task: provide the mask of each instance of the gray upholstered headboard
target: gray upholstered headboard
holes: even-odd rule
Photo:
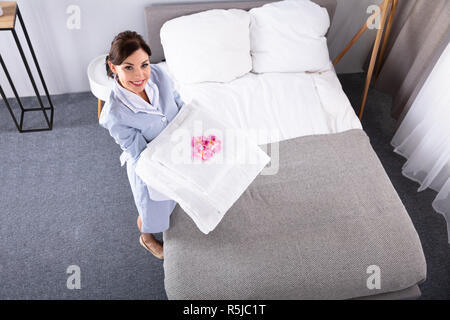
[[[157,63],[164,60],[164,54],[160,38],[160,29],[165,22],[174,18],[199,12],[212,9],[229,9],[233,8],[247,10],[255,7],[259,7],[263,5],[274,1],[236,1],[188,3],[153,4],[145,8],[146,27],[147,39],[148,42],[152,51],[151,59],[151,63]],[[327,9],[331,20],[333,19],[337,4],[337,0],[311,0]]]

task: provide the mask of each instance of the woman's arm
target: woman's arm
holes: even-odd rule
[[[180,95],[177,90],[174,89],[173,94],[174,94],[174,98],[178,108],[178,110],[180,110],[184,104],[184,103],[181,98]]]
[[[175,86],[174,82],[167,72],[165,68],[157,64],[153,66],[154,70],[157,70],[161,72],[163,78],[165,78],[164,84],[165,82],[171,90],[172,90],[175,102],[178,108],[179,111],[185,103],[182,100],[179,93],[175,88]]]
[[[120,146],[123,151],[127,151],[133,159],[137,160],[141,153],[147,146],[147,142],[141,132],[137,128],[131,127],[123,123],[118,119],[113,116],[102,125],[109,130],[109,133]]]

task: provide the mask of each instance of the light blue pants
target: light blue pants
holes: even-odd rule
[[[127,163],[127,173],[137,209],[142,222],[142,228],[141,232],[146,233],[157,233],[165,231],[169,228],[170,220],[170,216],[177,203],[173,200],[157,201],[150,199],[149,193],[146,185],[135,172],[136,161],[128,160]]]

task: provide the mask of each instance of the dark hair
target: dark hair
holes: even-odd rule
[[[111,47],[108,55],[105,60],[107,75],[112,78],[114,75],[108,64],[108,61],[115,65],[121,65],[125,59],[139,49],[143,49],[151,57],[151,49],[144,40],[141,35],[133,31],[127,30],[116,35],[111,44]]]

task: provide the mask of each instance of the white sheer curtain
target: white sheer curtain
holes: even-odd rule
[[[402,169],[403,175],[419,183],[418,192],[431,188],[439,193],[432,204],[434,209],[445,217],[447,223],[448,239],[450,244],[450,44],[448,44],[401,124],[391,142],[395,152],[408,159]]]

